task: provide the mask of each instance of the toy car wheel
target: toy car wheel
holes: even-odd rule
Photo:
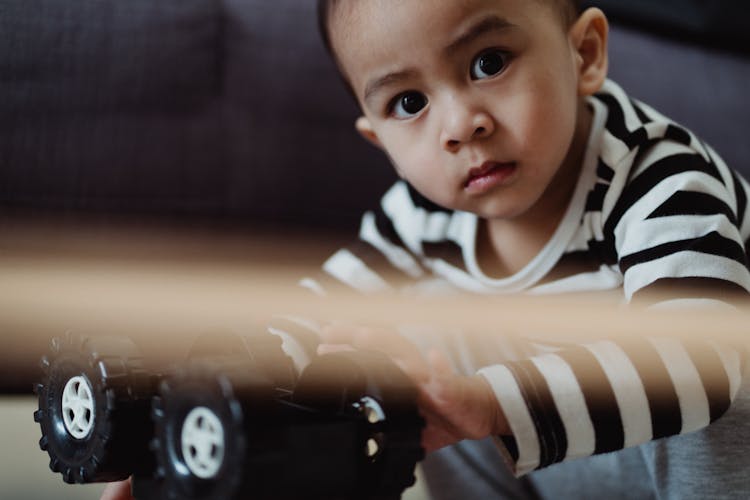
[[[152,427],[149,419],[150,403],[153,392],[151,380],[144,368],[136,346],[128,339],[106,337],[90,338],[68,334],[65,338],[52,339],[50,354],[42,359],[43,381],[35,386],[38,397],[38,410],[33,414],[41,429],[40,448],[50,455],[50,469],[61,474],[67,483],[83,483],[124,479],[139,468],[148,467],[153,463],[148,447]]]
[[[315,408],[323,412],[355,416],[360,419],[364,430],[360,438],[359,455],[351,459],[359,461],[360,477],[356,480],[361,492],[367,492],[368,498],[400,498],[401,493],[415,482],[414,470],[417,462],[425,456],[421,443],[421,433],[425,422],[419,414],[416,402],[416,389],[412,381],[385,355],[375,352],[352,351],[321,355],[306,368],[301,375],[294,393],[293,399],[295,403]]]
[[[153,411],[155,434],[152,444],[157,460],[157,480],[160,490],[153,498],[182,499],[204,499],[265,498],[255,487],[264,482],[273,464],[263,463],[263,458],[273,455],[272,451],[283,439],[279,436],[274,437],[274,431],[279,425],[275,416],[274,389],[268,378],[258,371],[248,370],[246,357],[195,361],[187,367],[162,381]]]

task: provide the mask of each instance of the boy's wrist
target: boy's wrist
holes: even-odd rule
[[[506,435],[512,434],[504,412],[491,386],[485,377],[481,374],[477,374],[472,377],[474,384],[477,388],[482,413],[488,416],[488,431],[487,435],[491,436]]]

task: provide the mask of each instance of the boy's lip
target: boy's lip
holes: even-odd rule
[[[473,194],[480,194],[503,182],[516,170],[516,166],[515,162],[506,162],[486,161],[478,166],[470,169],[467,177],[464,183],[464,189]]]

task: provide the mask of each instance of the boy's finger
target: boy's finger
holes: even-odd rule
[[[411,377],[420,382],[429,379],[429,367],[416,346],[399,333],[391,329],[356,326],[343,323],[332,323],[322,328],[321,337],[325,344],[332,345],[346,345],[349,349],[374,350],[382,352],[388,356],[405,372]]]
[[[429,371],[425,362],[421,358],[417,360],[411,359],[403,359],[391,357],[392,361],[407,375],[414,381],[420,384],[427,383],[430,377]]]
[[[443,352],[436,348],[432,348],[428,351],[427,358],[431,371],[437,376],[441,378],[447,377],[455,374],[452,366],[448,358]]]
[[[331,353],[347,351],[352,351],[355,349],[351,345],[345,344],[319,344],[317,349],[317,353],[321,355]]]
[[[128,480],[112,483],[108,483],[102,493],[100,500],[134,500],[131,491],[131,483],[129,478]]]
[[[353,342],[356,332],[360,327],[353,325],[336,322],[325,325],[321,328],[320,334],[321,342],[328,344],[353,344]]]
[[[341,323],[332,323],[322,328],[320,336],[323,344],[348,344],[358,349],[365,349],[378,350],[393,356],[404,357],[410,357],[419,353],[415,346],[396,331],[385,328],[377,328],[358,326]]]

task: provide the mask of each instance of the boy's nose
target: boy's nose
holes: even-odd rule
[[[494,121],[490,115],[485,111],[478,109],[473,109],[462,106],[453,106],[448,112],[444,127],[442,131],[440,140],[443,148],[449,152],[456,152],[465,144],[474,140],[484,138],[492,134],[495,128]]]

